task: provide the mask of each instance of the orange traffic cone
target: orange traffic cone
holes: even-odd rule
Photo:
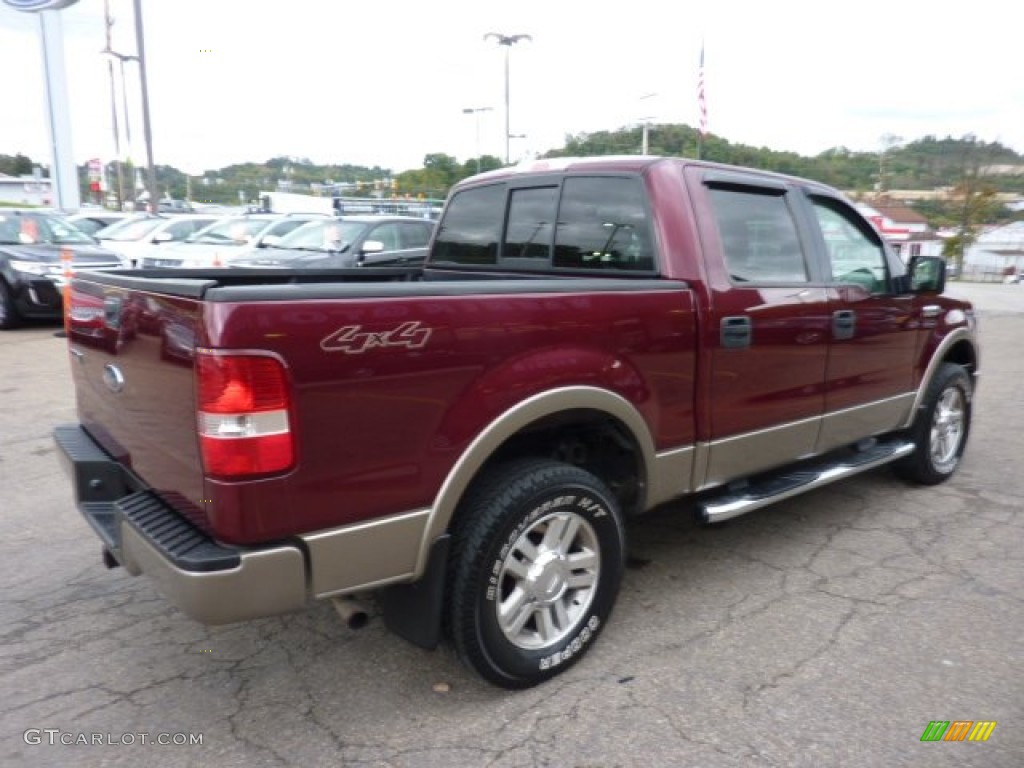
[[[73,266],[73,255],[70,249],[62,248],[60,254],[60,260],[62,268],[63,284],[62,293],[63,315],[65,333],[69,333],[70,327],[71,297],[71,282],[73,278],[74,271]]]

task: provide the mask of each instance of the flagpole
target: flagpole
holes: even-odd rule
[[[697,140],[697,159],[701,160],[703,152],[703,142],[707,127],[707,114],[705,94],[704,69],[704,40],[702,36],[698,73],[697,94],[699,118],[699,126]]]

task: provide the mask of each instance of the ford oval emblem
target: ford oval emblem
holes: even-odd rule
[[[123,390],[125,381],[122,373],[114,364],[105,364],[103,371],[103,381],[110,390],[115,393],[119,393]]]

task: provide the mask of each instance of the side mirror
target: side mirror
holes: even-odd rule
[[[168,232],[161,232],[154,235],[153,240],[154,243],[162,243],[171,241],[173,238],[172,234]]]
[[[931,256],[914,256],[907,267],[910,275],[910,291],[919,294],[941,294],[945,288],[946,270],[946,263],[943,258]]]
[[[371,240],[367,240],[362,243],[361,252],[363,254],[375,254],[384,252],[384,245],[381,241]]]
[[[262,239],[261,247],[276,247],[279,243],[282,237],[273,235],[269,235]]]

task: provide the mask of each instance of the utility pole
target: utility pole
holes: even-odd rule
[[[117,184],[117,198],[118,210],[123,210],[124,202],[123,172],[119,125],[116,100],[116,88],[113,61],[112,57],[108,59],[108,70],[111,93],[111,109],[115,154],[115,161]],[[112,54],[112,38],[111,31],[114,22],[110,15],[109,0],[104,0],[104,9],[106,40],[106,47],[103,53]]]
[[[510,88],[509,65],[509,55],[512,45],[522,41],[532,41],[532,37],[527,34],[520,34],[506,35],[501,33],[491,32],[484,35],[485,40],[494,38],[499,46],[505,46],[504,67],[505,115],[506,165],[510,164],[510,141],[511,137],[510,126]]]
[[[153,155],[150,117],[147,78],[145,60],[144,41],[141,0],[134,0],[136,35],[142,99],[144,137],[146,146],[148,175],[147,184],[150,211],[156,213],[158,204],[158,190]]]
[[[650,124],[649,122],[652,116],[646,116],[638,118],[642,123],[642,139],[641,154],[645,156],[649,154],[649,132]],[[639,100],[642,101],[653,97],[657,95],[656,93],[651,93],[641,96]]]
[[[473,114],[475,118],[476,154],[476,172],[478,175],[481,171],[480,131],[480,113],[491,111],[492,107],[478,107],[474,108],[465,108],[462,110],[464,114]]]
[[[885,161],[887,153],[895,146],[896,146],[903,140],[902,137],[890,133],[886,133],[881,138],[882,148],[879,160],[879,172],[878,195],[880,197],[884,196],[886,186],[885,181]]]

